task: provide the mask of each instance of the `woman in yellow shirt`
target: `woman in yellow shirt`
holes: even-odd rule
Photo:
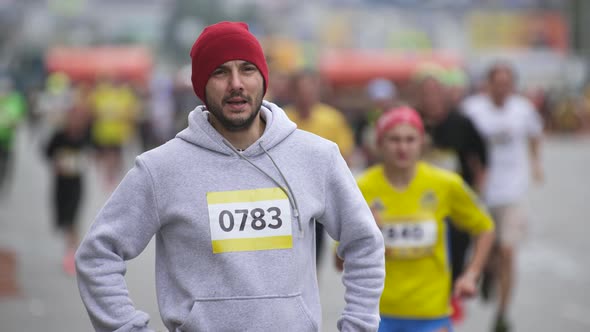
[[[485,209],[479,205],[476,196],[458,175],[435,167],[419,161],[424,140],[423,124],[417,112],[409,107],[398,107],[382,114],[376,125],[378,146],[383,162],[368,169],[358,179],[359,188],[372,209],[384,236],[386,248],[386,274],[385,285],[380,303],[381,323],[379,331],[412,332],[435,332],[451,331],[450,310],[451,281],[446,226],[446,220],[449,216],[457,227],[475,236],[475,248],[471,261],[462,276],[456,281],[453,290],[457,296],[470,297],[476,295],[476,284],[494,239],[493,224]]]

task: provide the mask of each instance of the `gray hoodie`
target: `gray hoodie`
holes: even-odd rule
[[[378,305],[384,278],[384,250],[382,236],[336,145],[313,134],[298,129],[277,105],[264,101],[261,111],[266,127],[262,137],[242,153],[237,151],[207,122],[208,112],[201,106],[190,113],[188,127],[164,145],[141,155],[102,209],[79,247],[76,257],[79,291],[96,331],[149,331],[147,314],[136,309],[129,297],[124,278],[127,261],[139,255],[156,234],[156,281],[158,302],[163,322],[170,331],[317,331],[321,325],[321,311],[315,265],[314,222],[322,222],[331,237],[340,242],[338,254],[346,260],[343,278],[346,306],[337,327],[343,331],[376,331],[379,323]]]

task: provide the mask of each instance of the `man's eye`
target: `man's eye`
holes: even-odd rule
[[[225,71],[221,69],[217,69],[213,71],[212,75],[218,76],[219,75],[223,74]]]
[[[256,69],[256,67],[254,66],[246,66],[245,68],[244,66],[244,71],[248,72],[255,71]]]

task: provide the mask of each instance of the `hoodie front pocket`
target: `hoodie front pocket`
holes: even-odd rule
[[[191,310],[184,322],[177,330],[177,332],[223,332],[246,331],[254,332],[273,331],[287,332],[292,331],[319,331],[317,324],[313,319],[300,294],[270,297],[246,297],[213,299],[199,299],[195,301]]]

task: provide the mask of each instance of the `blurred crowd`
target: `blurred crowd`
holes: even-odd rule
[[[122,172],[121,151],[126,146],[135,142],[145,151],[164,143],[186,126],[188,113],[201,103],[192,91],[189,68],[184,67],[170,74],[156,72],[148,82],[139,82],[118,77],[116,73],[98,76],[91,80],[75,80],[63,72],[51,72],[46,75],[41,86],[28,89],[19,89],[14,76],[3,74],[0,80],[0,184],[9,175],[14,133],[20,125],[26,124],[35,128],[34,132],[46,145],[53,131],[75,121],[85,128],[88,142],[104,172],[105,186],[112,188],[117,182]],[[267,99],[284,108],[300,128],[317,133],[338,143],[353,170],[359,171],[377,162],[373,136],[373,126],[380,113],[396,105],[407,104],[419,110],[434,99],[451,109],[458,109],[465,98],[487,91],[486,79],[474,80],[472,73],[457,67],[449,68],[426,63],[417,67],[408,80],[399,81],[378,77],[350,86],[334,84],[325,78],[316,69],[282,70],[277,66],[271,73]],[[532,102],[542,119],[546,133],[590,133],[590,84],[579,93],[573,94],[539,89],[520,91]],[[423,82],[428,77],[430,82]]]

